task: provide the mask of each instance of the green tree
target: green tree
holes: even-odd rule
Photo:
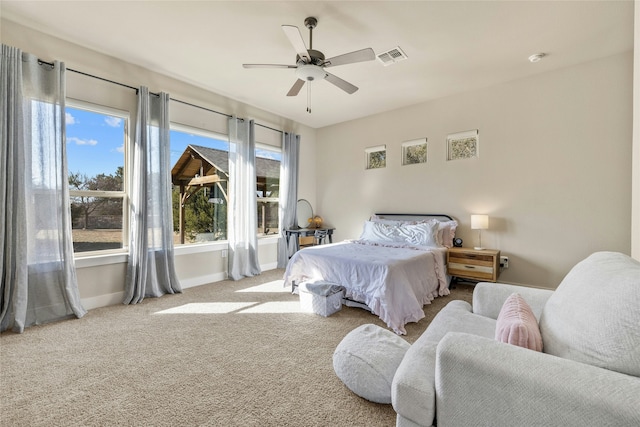
[[[226,203],[210,203],[208,199],[212,198],[220,200],[214,186],[214,190],[201,189],[194,194],[190,196],[185,204],[184,216],[185,228],[185,236],[188,241],[194,241],[197,235],[203,233],[213,233],[216,240],[226,238],[226,217],[227,207]],[[172,191],[173,211],[173,225],[175,233],[179,232],[180,198],[179,188],[175,186]]]
[[[384,168],[386,165],[386,151],[384,150],[380,150],[382,151],[377,151],[369,153],[369,169],[380,168]]]
[[[417,145],[406,147],[406,151],[405,154],[406,160],[405,164],[411,164],[422,163],[426,162],[427,158],[427,152],[426,148],[427,148],[426,144]]]
[[[92,214],[97,213],[105,215],[117,215],[122,213],[122,200],[112,198],[98,197],[87,195],[80,196],[72,196],[71,212],[74,223],[81,217],[83,218],[82,224],[82,228],[90,228],[90,218]],[[103,191],[122,191],[124,183],[123,167],[118,167],[115,174],[99,174],[93,177],[89,177],[85,174],[78,172],[74,173],[70,173],[68,178],[69,188],[74,190]]]

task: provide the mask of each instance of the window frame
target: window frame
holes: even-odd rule
[[[229,136],[222,133],[177,122],[170,121],[170,132],[173,131],[196,135],[201,137],[228,142],[229,140]],[[224,244],[225,248],[228,243],[228,237],[227,239],[204,242],[180,243],[174,244],[174,251],[178,251],[175,253],[196,253],[209,250],[217,245]],[[184,248],[196,248],[192,250],[187,250]],[[228,215],[227,217],[227,225],[228,223]]]
[[[270,151],[278,153],[282,156],[282,147],[280,147],[268,144],[260,143],[256,141],[255,146],[255,151],[259,150]],[[258,239],[268,238],[280,234],[280,223],[281,219],[279,216],[280,212],[278,208],[278,229],[276,233],[269,234],[257,233]],[[257,189],[256,187],[256,195],[257,203],[264,202],[264,203],[275,202],[279,203],[279,197],[257,197]],[[280,159],[280,169],[282,166],[282,159]],[[279,178],[278,180],[280,185]],[[257,180],[257,174],[256,177]]]
[[[365,169],[368,170],[381,169],[386,168],[387,157],[386,154],[386,144],[372,147],[365,148]],[[375,153],[379,153],[384,152],[384,165],[376,166],[374,165],[372,157]]]
[[[80,190],[74,190],[69,187],[69,198],[87,196],[103,198],[122,198],[122,247],[117,249],[109,249],[90,251],[74,252],[74,259],[114,255],[128,254],[129,250],[130,228],[130,209],[131,173],[130,169],[132,152],[130,143],[131,139],[131,115],[129,111],[114,108],[73,98],[65,98],[65,115],[67,107],[83,110],[99,114],[120,118],[124,120],[124,140],[123,187],[122,191]]]

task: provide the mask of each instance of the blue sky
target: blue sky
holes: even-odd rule
[[[124,165],[124,148],[125,120],[120,118],[90,111],[68,107],[66,107],[66,128],[68,168],[70,173],[81,173],[91,177],[102,173],[108,175],[115,174],[118,167]],[[212,148],[227,149],[229,143],[198,135],[188,134],[183,132],[171,131],[171,165],[172,167],[189,144],[207,146]],[[281,154],[263,150],[257,150],[257,156],[281,160]]]
[[[67,157],[69,173],[75,173],[79,172],[90,177],[102,173],[107,175],[115,174],[117,167],[124,165],[124,129],[125,121],[120,118],[105,115],[84,110],[66,107],[66,116]]]

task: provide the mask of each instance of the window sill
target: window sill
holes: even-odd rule
[[[105,265],[124,263],[128,262],[128,252],[119,252],[117,253],[112,253],[83,256],[76,256],[74,261],[76,268],[86,268]],[[224,240],[213,243],[178,245],[174,246],[174,255],[180,256],[198,253],[221,251],[228,248],[228,241]],[[258,246],[277,244],[280,235],[271,235],[269,236],[258,237]]]
[[[76,268],[85,268],[113,264],[126,263],[128,260],[128,252],[120,252],[118,253],[112,253],[95,255],[75,257],[74,261]]]
[[[197,253],[210,252],[222,250],[228,248],[228,240],[221,240],[221,241],[202,243],[198,243],[179,245],[174,245],[174,251],[175,255],[185,255]]]

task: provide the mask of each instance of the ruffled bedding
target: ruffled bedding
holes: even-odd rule
[[[430,303],[435,297],[449,294],[448,283],[449,279],[446,275],[446,247],[419,246],[403,243],[373,243],[362,239],[306,248],[295,253],[288,263],[284,276],[285,286],[290,286],[293,281],[298,284],[305,281],[316,281],[321,280],[346,287],[346,297],[364,303],[397,334],[406,335],[405,325],[410,322],[416,322],[425,317],[423,306]]]

